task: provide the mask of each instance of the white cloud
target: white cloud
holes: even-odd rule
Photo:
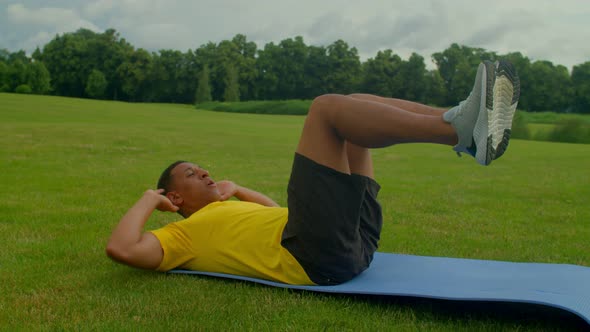
[[[14,48],[46,42],[57,33],[74,31],[81,27],[97,31],[113,27],[134,46],[154,50],[165,48],[182,50],[193,49],[210,41],[217,42],[242,33],[262,47],[266,44],[301,35],[307,44],[327,45],[340,38],[358,49],[363,58],[372,57],[380,50],[389,48],[406,59],[412,51],[421,54],[429,62],[431,54],[443,50],[454,42],[501,53],[518,50],[531,58],[549,60],[569,67],[590,60],[590,44],[586,42],[590,26],[590,2],[579,0],[544,1],[542,6],[537,0],[497,0],[492,3],[482,0],[423,1],[407,0],[266,0],[83,0],[74,2],[67,0],[44,1],[38,0],[22,0],[16,3],[0,7],[0,47]]]
[[[19,49],[33,49],[37,47],[37,46],[41,48],[45,44],[50,41],[56,35],[45,31],[39,31],[38,33],[31,37],[27,39],[22,41],[19,47]]]
[[[180,47],[178,40],[183,40],[187,41],[191,40],[192,32],[184,26],[173,23],[156,23],[154,24],[148,24],[140,26],[135,30],[135,34],[134,36],[145,41],[142,47],[155,50],[164,49],[174,49],[184,51],[190,48],[197,48],[195,47]]]
[[[9,20],[15,24],[20,25],[35,25],[45,27],[71,29],[73,26],[78,28],[82,27],[94,30],[100,30],[94,24],[80,17],[78,13],[73,9],[57,8],[51,8],[45,7],[34,9],[29,9],[21,4],[12,4],[7,7],[7,15]]]
[[[115,6],[115,1],[111,0],[97,0],[99,1],[94,1],[87,4],[84,8],[84,13],[90,16],[91,17],[98,17],[112,10]]]
[[[43,7],[30,9],[21,4],[12,4],[7,6],[6,11],[7,20],[16,28],[12,32],[13,36],[16,31],[27,31],[28,33],[20,36],[12,46],[17,49],[23,49],[28,51],[29,53],[37,47],[42,47],[54,37],[58,34],[75,31],[81,28],[86,28],[95,31],[101,31],[101,29],[91,22],[81,17],[76,10],[67,8],[57,8]]]

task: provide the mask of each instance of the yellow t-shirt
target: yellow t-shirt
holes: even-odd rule
[[[163,249],[164,255],[158,271],[166,271],[176,268],[229,274],[266,279],[291,284],[314,285],[294,256],[280,244],[282,233],[287,221],[288,212],[287,208],[267,207],[254,203],[238,201],[213,202],[184,220],[172,223],[152,232],[158,239]]]

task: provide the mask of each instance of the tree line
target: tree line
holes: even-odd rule
[[[485,49],[453,44],[443,51],[431,55],[437,69],[428,70],[423,56],[414,53],[407,59],[403,59],[390,49],[380,51],[373,57],[361,62],[357,49],[340,39],[327,46],[306,45],[302,37],[288,38],[277,43],[271,42],[261,48],[241,34],[218,43],[210,42],[195,49],[184,52],[169,49],[151,52],[133,46],[111,28],[100,34],[83,28],[78,31],[57,35],[43,47],[35,50],[30,57],[23,51],[12,52],[0,49],[0,92],[15,92],[140,102],[196,103],[214,101],[310,99],[322,94],[362,92],[444,106],[454,105],[465,98],[471,89],[478,64],[483,60],[507,59],[513,63],[521,77],[521,97],[518,108],[528,111],[546,111],[590,113],[590,61],[572,67],[571,75],[565,66],[542,60],[533,61],[519,52],[500,54]]]

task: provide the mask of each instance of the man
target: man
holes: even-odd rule
[[[399,143],[422,142],[436,143],[454,146],[454,151],[471,154],[481,165],[488,165],[503,154],[507,148],[512,120],[519,96],[519,79],[511,64],[503,61],[492,63],[487,61],[479,65],[473,90],[467,99],[448,111],[408,101],[358,94],[348,96],[326,95],[316,98],[311,105],[295,155],[288,190],[288,208],[281,208],[267,196],[229,181],[214,182],[207,171],[192,163],[181,161],[172,164],[162,174],[156,191],[148,190],[120,221],[107,246],[107,255],[116,261],[135,267],[163,271],[178,268],[242,275],[293,284],[338,284],[352,279],[368,267],[377,248],[382,224],[381,209],[376,197],[380,188],[375,180],[369,148],[385,147]],[[144,224],[155,209],[179,213],[186,219],[149,232],[143,232]]]

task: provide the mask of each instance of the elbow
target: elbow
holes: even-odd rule
[[[128,256],[125,251],[118,247],[114,244],[109,242],[106,247],[105,252],[106,250],[106,255],[111,259],[117,262],[124,263],[127,261]]]
[[[162,260],[162,250],[157,240],[150,242],[150,239],[148,235],[148,240],[144,240],[137,243],[129,243],[129,241],[120,241],[116,238],[109,241],[105,249],[106,256],[116,262],[133,267],[153,270],[158,268]]]
[[[116,256],[116,249],[110,243],[106,245],[105,252],[107,256],[108,257],[112,259]]]

